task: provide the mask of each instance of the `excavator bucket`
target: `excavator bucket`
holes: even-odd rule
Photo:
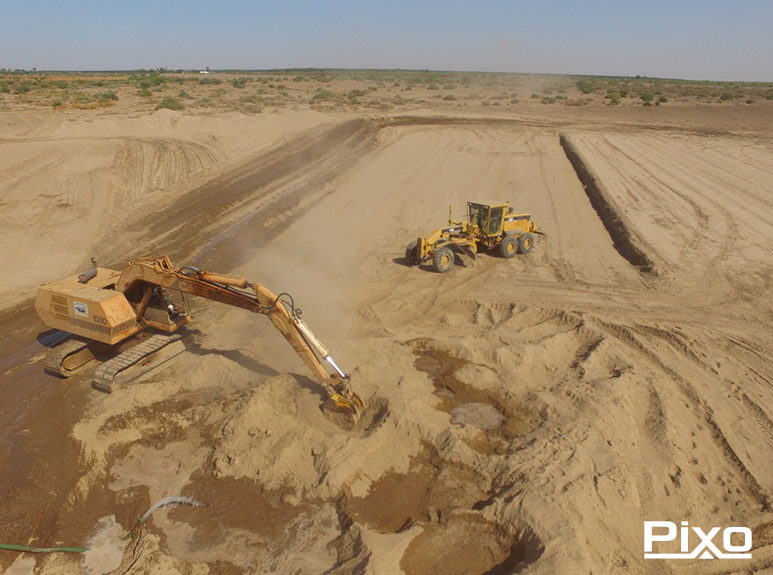
[[[364,401],[356,394],[351,392],[347,395],[336,393],[332,393],[328,399],[322,405],[322,411],[332,419],[337,420],[341,416],[351,424],[353,425],[357,423],[361,417],[364,410]]]

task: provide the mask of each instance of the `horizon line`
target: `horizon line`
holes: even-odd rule
[[[267,73],[313,71],[318,72],[332,71],[341,72],[390,72],[413,73],[470,74],[479,74],[537,76],[603,78],[637,80],[657,80],[687,82],[692,82],[760,84],[773,84],[773,80],[718,80],[652,76],[638,74],[634,75],[596,74],[544,72],[516,72],[473,70],[452,70],[417,68],[366,68],[312,67],[265,68],[213,68],[209,67],[197,68],[170,68],[166,67],[148,68],[88,69],[52,69],[0,68],[0,73],[5,74],[110,74],[133,73],[164,73],[168,74],[183,73],[200,73],[204,71],[211,73]]]

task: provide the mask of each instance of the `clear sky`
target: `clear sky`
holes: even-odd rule
[[[149,68],[205,68],[255,69],[311,67],[322,68],[389,68],[613,75],[640,75],[689,79],[773,81],[773,0],[725,1],[712,0],[522,1],[393,0],[389,1],[275,1],[126,0],[3,0],[0,6],[0,68],[51,70],[103,70]]]

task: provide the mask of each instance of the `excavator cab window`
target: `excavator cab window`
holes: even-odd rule
[[[160,293],[163,301],[163,307],[167,312],[170,319],[174,320],[181,316],[187,315],[187,308],[188,310],[187,299],[184,293],[173,289],[162,289]]]

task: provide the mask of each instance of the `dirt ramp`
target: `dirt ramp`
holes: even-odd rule
[[[616,206],[614,202],[604,190],[603,185],[587,165],[578,151],[567,135],[562,133],[560,137],[560,143],[579,178],[591,203],[610,235],[618,252],[628,261],[643,272],[652,273],[657,273],[655,264],[644,248],[643,243],[632,230],[625,216]]]

